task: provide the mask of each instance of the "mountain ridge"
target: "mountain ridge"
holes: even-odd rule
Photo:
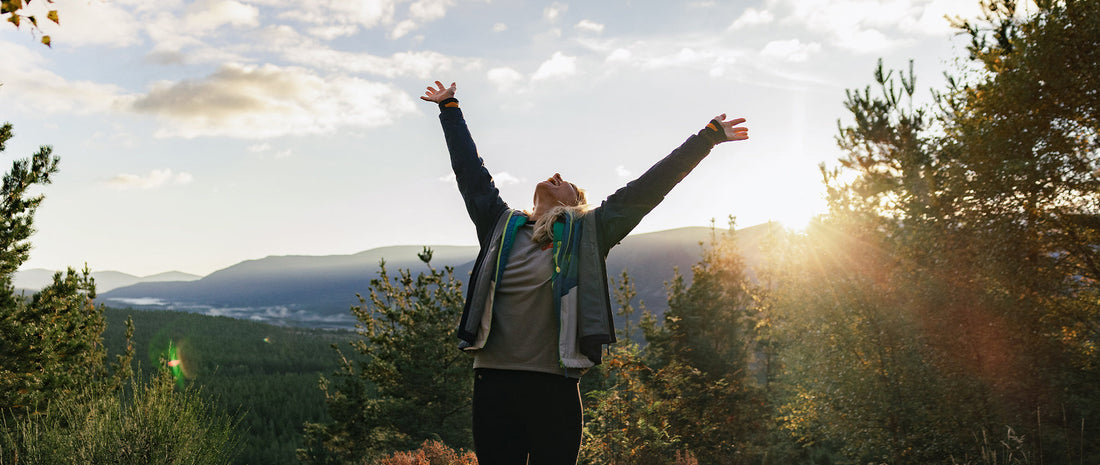
[[[353,254],[316,256],[302,255],[281,255],[243,261],[192,281],[141,282],[99,293],[99,297],[110,306],[131,306],[137,308],[178,310],[300,326],[345,328],[355,325],[348,308],[359,303],[356,293],[363,295],[369,292],[370,281],[378,276],[379,264],[384,259],[391,278],[400,269],[408,269],[414,274],[428,269],[417,257],[425,246],[397,245],[374,248]],[[627,236],[608,256],[607,266],[608,276],[618,281],[624,269],[629,271],[639,300],[644,301],[649,309],[659,315],[667,307],[664,283],[672,279],[677,268],[689,283],[691,278],[691,266],[700,260],[704,244],[709,242],[713,233],[720,234],[726,230],[707,227],[684,227]],[[437,269],[453,266],[456,279],[465,283],[478,251],[478,246],[428,246],[433,252],[431,265]],[[758,261],[757,254],[747,253],[769,231],[766,224],[736,230],[749,268]]]

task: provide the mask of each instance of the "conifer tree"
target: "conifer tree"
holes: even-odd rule
[[[695,454],[701,463],[727,464],[752,462],[761,452],[764,427],[763,395],[749,365],[757,352],[756,319],[743,260],[736,244],[731,217],[729,232],[720,236],[715,233],[700,262],[692,266],[693,275],[691,284],[687,286],[679,272],[668,286],[669,306],[660,325],[651,317],[644,318],[642,326],[647,342],[647,365],[655,371],[652,382],[660,400],[665,402],[671,433],[681,440],[683,448]]]
[[[469,449],[472,444],[469,421],[472,386],[471,358],[457,349],[455,333],[464,302],[460,282],[456,280],[451,266],[439,271],[430,265],[432,251],[426,248],[418,257],[430,268],[414,277],[410,270],[402,270],[392,279],[382,261],[378,278],[372,280],[369,298],[360,297],[360,305],[352,308],[360,337],[349,344],[360,357],[347,358],[340,354],[342,367],[332,380],[322,378],[321,385],[333,422],[326,424],[307,424],[305,435],[306,448],[299,451],[299,458],[306,463],[362,463],[365,458],[374,458],[397,451],[415,449],[427,439],[439,440],[451,447]]]
[[[57,172],[59,158],[53,155],[51,146],[43,146],[29,159],[16,160],[4,177],[0,193],[0,213],[3,223],[0,229],[0,410],[17,415],[45,407],[47,402],[60,394],[71,393],[77,388],[105,380],[108,373],[101,336],[106,323],[101,309],[94,306],[95,286],[88,270],[78,273],[71,268],[65,273],[56,273],[51,284],[29,298],[16,292],[13,286],[13,274],[29,256],[34,214],[44,198],[43,194],[33,195],[29,191],[33,186],[49,184],[51,175]],[[13,135],[10,122],[0,126],[0,153]],[[128,374],[129,358],[126,354],[119,362],[118,376]],[[110,381],[117,386],[120,379]]]

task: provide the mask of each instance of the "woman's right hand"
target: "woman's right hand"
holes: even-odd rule
[[[438,104],[444,100],[454,97],[456,90],[456,85],[453,81],[449,87],[445,87],[440,81],[435,81],[435,85],[439,88],[435,88],[428,86],[424,96],[419,97],[423,100],[433,102]]]

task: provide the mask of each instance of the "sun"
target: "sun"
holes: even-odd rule
[[[776,201],[777,207],[768,213],[769,220],[780,223],[786,229],[798,232],[804,232],[814,217],[824,214],[827,210],[826,201],[815,193],[787,191]]]

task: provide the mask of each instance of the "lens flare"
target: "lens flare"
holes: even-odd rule
[[[165,358],[167,361],[167,366],[176,382],[176,383],[179,388],[183,388],[185,380],[181,354],[178,346],[174,345],[172,341],[170,341]]]

